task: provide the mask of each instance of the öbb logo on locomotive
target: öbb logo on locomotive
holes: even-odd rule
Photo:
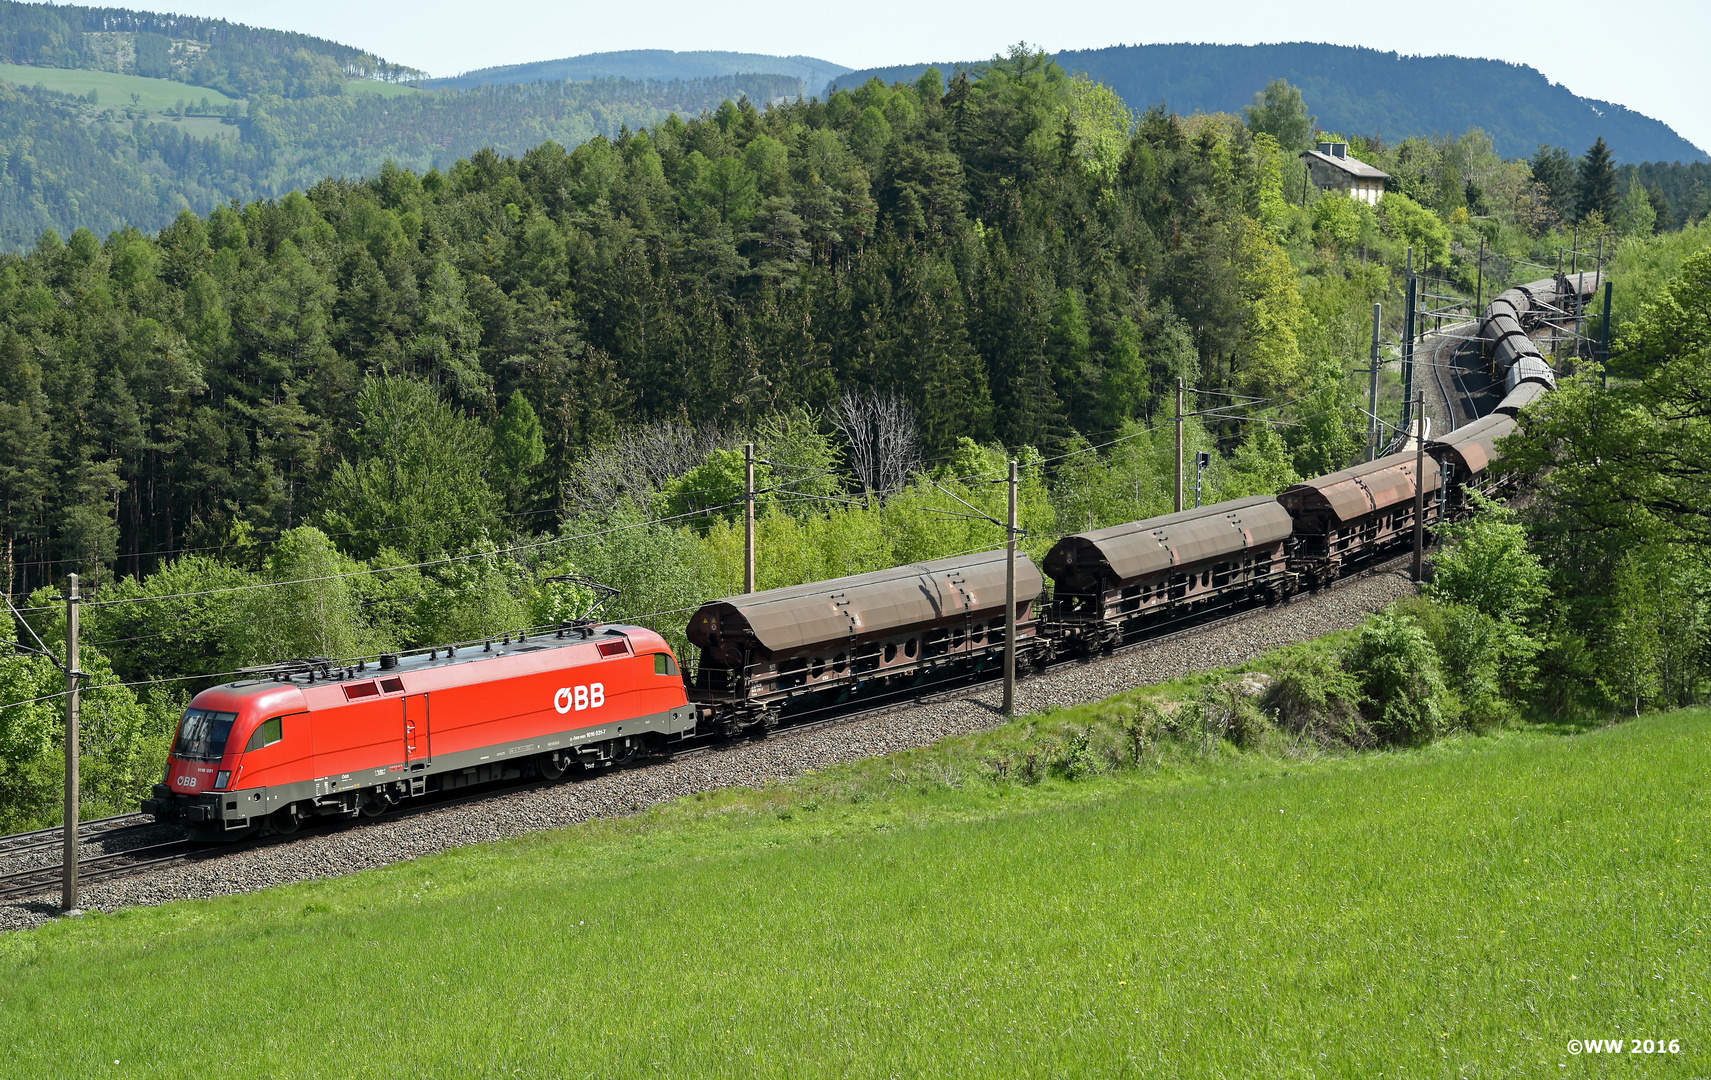
[[[554,709],[561,715],[576,711],[599,708],[605,704],[605,692],[603,684],[596,682],[585,685],[559,688],[554,698]]]
[[[1253,603],[1279,603],[1410,544],[1417,504],[1425,526],[1466,514],[1469,492],[1491,490],[1490,463],[1521,408],[1553,386],[1554,376],[1525,332],[1546,312],[1579,303],[1601,286],[1596,274],[1519,285],[1492,300],[1480,329],[1509,392],[1490,414],[1414,448],[1294,485],[1277,496],[1254,496],[1065,537],[1037,564],[1024,554],[1015,561],[1015,630],[1005,624],[1007,553],[996,550],[710,601],[697,609],[684,633],[700,653],[693,671],[683,671],[664,637],[641,626],[576,623],[460,651],[461,646],[380,658],[378,673],[364,662],[294,662],[205,690],[191,700],[145,813],[186,823],[195,839],[232,840],[259,832],[293,832],[305,818],[373,816],[402,801],[485,782],[608,766],[687,739],[771,729],[783,717],[941,678],[975,677],[998,668],[1010,651],[1023,672],[1064,655],[1089,655],[1180,625],[1182,619]]]

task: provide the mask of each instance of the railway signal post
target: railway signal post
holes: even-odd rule
[[[62,870],[62,910],[68,914],[78,911],[79,795],[79,678],[79,576],[75,573],[68,575],[65,638],[66,690],[64,832]]]
[[[1017,496],[1018,471],[1016,460],[1010,459],[1008,466],[1008,519],[1006,554],[1005,646],[1003,676],[1003,712],[1006,717],[1014,714],[1016,644],[1017,638],[1016,615]]]
[[[754,521],[755,497],[754,466],[755,460],[753,442],[744,444],[745,483],[744,524],[745,560],[744,565],[744,584],[743,590],[746,594],[755,592],[755,554]]]
[[[1416,490],[1413,523],[1413,545],[1412,580],[1417,583],[1422,580],[1423,566],[1424,482],[1423,478],[1424,452],[1424,420],[1423,407],[1424,395],[1423,391],[1417,395],[1415,407],[1417,425],[1414,434],[1416,443],[1415,484]]]

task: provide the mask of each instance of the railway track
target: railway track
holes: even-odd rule
[[[0,837],[0,861],[38,850],[56,848],[63,845],[64,832],[63,825]],[[79,843],[89,843],[121,830],[150,822],[150,818],[137,812],[81,822],[78,828]]]
[[[1478,419],[1479,414],[1471,405],[1477,393],[1468,386],[1462,361],[1468,352],[1468,347],[1478,342],[1479,338],[1470,336],[1476,328],[1474,322],[1454,324],[1428,336],[1429,350],[1426,361],[1432,372],[1437,401],[1429,403],[1436,419],[1448,425],[1442,429],[1445,433]],[[1434,438],[1440,433],[1434,430]]]
[[[209,855],[205,846],[181,839],[80,859],[78,873],[79,884],[115,877],[128,876],[146,868],[182,862]],[[0,899],[24,898],[51,892],[61,885],[62,863],[21,870],[0,876]]]
[[[480,788],[406,803],[375,819],[328,819],[291,836],[255,837],[229,844],[208,845],[177,838],[80,859],[79,880],[82,884],[141,875],[162,868],[224,857],[264,845],[289,844],[295,839],[327,833],[328,829],[359,830],[365,826],[442,810],[624,770],[641,769],[709,754],[751,743],[787,739],[920,706],[965,699],[989,690],[1002,679],[995,669],[882,692],[854,706],[847,703],[802,710],[788,716],[771,732],[685,745],[603,769],[553,780],[538,779],[491,783]],[[1092,663],[1196,637],[1262,614],[1272,608],[1259,604],[1207,609],[1117,647],[1109,656],[1066,657],[1053,662],[1052,669]],[[0,873],[0,900],[44,899],[58,893],[62,868],[57,858],[51,863]],[[111,841],[138,827],[158,828],[151,819],[135,814],[83,823],[79,836],[87,842]],[[56,828],[0,837],[0,855],[59,849],[61,830]],[[1334,592],[1363,579],[1403,568],[1410,556],[1402,555],[1356,567],[1320,591]]]

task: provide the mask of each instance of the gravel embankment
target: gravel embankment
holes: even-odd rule
[[[167,867],[120,880],[88,883],[80,892],[83,907],[103,910],[246,892],[295,881],[343,875],[448,849],[627,813],[688,794],[734,786],[758,786],[844,762],[915,747],[998,723],[1001,689],[990,684],[958,698],[910,706],[832,726],[761,741],[740,741],[713,752],[524,791],[502,792],[471,803],[404,814],[340,828],[309,828],[293,838],[191,864]],[[1354,625],[1360,618],[1414,591],[1404,572],[1379,573],[1183,637],[1137,648],[1093,663],[1063,665],[1018,685],[1018,710],[1026,712],[1099,700],[1118,692],[1192,672],[1239,664],[1275,646],[1306,640]],[[30,901],[0,901],[0,931],[36,926],[57,914],[57,889]],[[99,843],[85,846],[91,856],[103,849]]]

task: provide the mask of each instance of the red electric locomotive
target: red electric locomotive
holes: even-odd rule
[[[194,697],[178,729],[164,778],[141,808],[161,820],[183,820],[200,839],[234,839],[260,831],[290,833],[309,817],[377,815],[400,801],[428,793],[532,773],[554,779],[572,765],[595,766],[623,759],[644,747],[693,735],[698,711],[688,703],[676,659],[662,637],[636,626],[583,627],[505,644],[486,643],[410,656],[381,656],[378,669],[301,666],[207,689]]]

